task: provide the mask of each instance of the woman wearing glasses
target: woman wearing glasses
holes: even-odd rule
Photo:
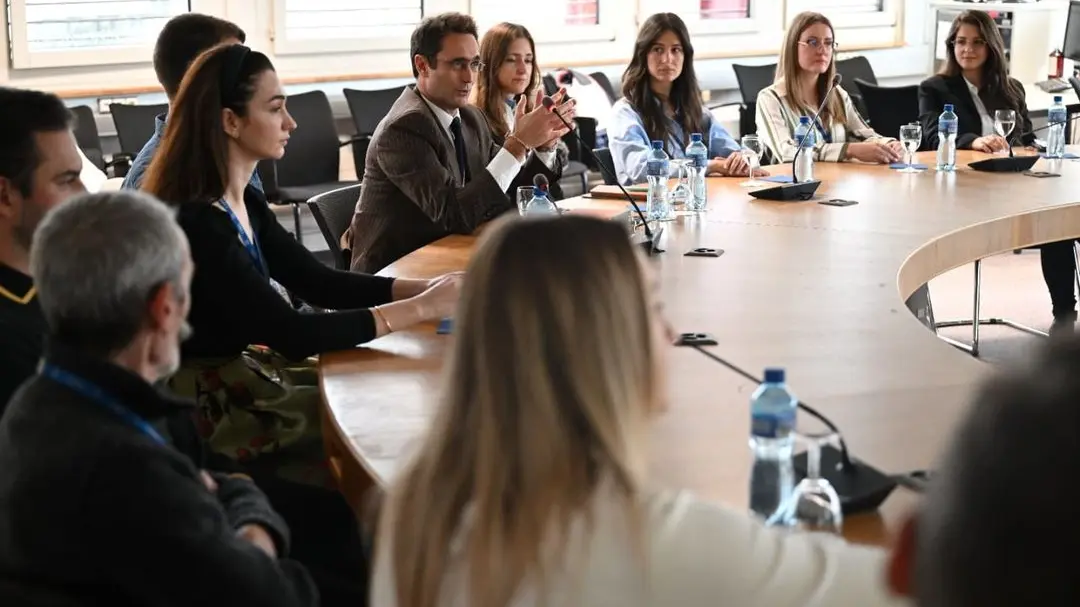
[[[774,84],[762,90],[757,97],[756,120],[760,136],[775,159],[781,162],[792,162],[798,146],[795,135],[801,116],[811,117],[825,101],[815,128],[814,159],[820,161],[840,162],[854,160],[870,163],[891,163],[902,159],[903,147],[899,141],[879,135],[864,121],[855,108],[850,97],[841,86],[837,86],[828,99],[824,99],[836,73],[834,30],[830,21],[820,13],[804,12],[796,16],[788,32],[781,52]]]
[[[613,115],[608,129],[609,145],[618,179],[624,184],[643,183],[646,179],[646,162],[652,140],[663,141],[667,154],[673,158],[684,158],[691,133],[702,133],[709,152],[708,175],[746,175],[750,164],[741,153],[741,146],[702,105],[701,94],[694,70],[694,51],[687,28],[681,18],[672,13],[658,13],[649,17],[639,30],[632,59],[623,76],[622,85],[623,98],[612,107]]]

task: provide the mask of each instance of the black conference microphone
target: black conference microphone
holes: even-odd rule
[[[1036,155],[1014,156],[1012,148],[1012,144],[1018,137],[1021,141],[1026,136],[1040,132],[1054,126],[1063,124],[1067,125],[1073,118],[1064,121],[1050,122],[1038,128],[1034,128],[1009,138],[1009,157],[991,158],[973,162],[967,165],[974,170],[989,172],[1021,172],[1030,170],[1042,156]]]
[[[898,484],[896,480],[863,462],[851,458],[846,444],[837,426],[823,414],[802,401],[798,401],[797,407],[820,421],[831,431],[839,437],[839,449],[828,446],[821,446],[819,475],[830,482],[840,498],[842,510],[845,515],[876,510]],[[756,384],[763,383],[760,379],[698,345],[694,345],[693,348],[708,358],[721,364],[742,377]],[[803,453],[794,458],[794,466],[799,477],[806,477],[808,468],[807,455]]]
[[[810,180],[803,182],[799,182],[796,173],[796,167],[799,156],[803,149],[802,142],[816,127],[820,115],[834,90],[842,82],[842,74],[836,73],[817,110],[810,121],[810,130],[796,141],[796,150],[792,163],[792,183],[756,190],[749,193],[752,197],[769,200],[789,201],[794,200],[807,200],[813,196],[820,184],[820,180]]]
[[[562,211],[554,200],[550,195],[549,190],[549,180],[543,173],[537,173],[533,178],[532,182],[534,187],[539,189],[555,208],[557,214],[561,214]]]
[[[640,207],[619,181],[617,175],[612,174],[596,155],[590,147],[581,140],[573,126],[555,110],[554,100],[548,95],[542,98],[542,105],[551,111],[563,124],[578,143],[580,148],[590,156],[603,175],[609,180],[615,183],[626,199],[632,206],[642,224],[644,230],[645,240],[639,243],[648,255],[652,255],[664,252],[659,245],[659,241],[664,229],[658,225],[655,233],[651,230],[645,216]]]

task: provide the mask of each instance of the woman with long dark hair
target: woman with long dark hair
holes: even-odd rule
[[[883,583],[884,552],[850,545],[837,537],[766,528],[741,509],[729,509],[682,492],[661,489],[649,482],[648,428],[667,408],[666,368],[674,332],[664,321],[658,283],[617,222],[577,215],[539,219],[506,217],[489,226],[469,263],[438,404],[427,431],[389,488],[380,516],[370,604],[376,607],[520,607],[540,605],[679,606],[836,605],[868,607],[891,604]]]
[[[313,355],[352,347],[395,330],[450,315],[457,298],[458,274],[429,281],[387,278],[337,271],[324,265],[278,223],[262,193],[247,183],[260,160],[283,157],[290,134],[297,126],[287,111],[287,99],[268,57],[237,44],[214,48],[200,56],[188,71],[173,104],[162,141],[141,188],[178,209],[178,221],[188,237],[196,269],[191,288],[193,337],[183,345],[183,366],[169,383],[174,391],[198,401],[201,427],[212,449],[259,470],[262,463],[294,480],[319,482],[322,451]],[[319,313],[297,311],[285,291],[307,303],[330,311]]]
[[[1017,121],[1014,132],[1022,135],[1017,139],[1027,146],[1034,143],[1035,135],[1031,133],[1031,125],[1022,84],[1009,76],[1002,37],[993,19],[984,11],[970,10],[962,13],[954,19],[945,41],[946,62],[940,73],[922,82],[919,88],[920,120],[923,132],[924,149],[936,149],[938,142],[938,119],[946,104],[952,104],[958,117],[957,148],[987,152],[1005,151],[1011,145],[994,132],[993,115],[996,110],[1009,109],[1016,111]]]
[[[969,10],[956,17],[945,40],[946,64],[940,73],[924,81],[919,87],[920,119],[922,124],[925,149],[936,149],[938,142],[937,121],[945,103],[952,104],[958,117],[957,148],[993,153],[1006,150],[1012,145],[993,131],[993,113],[1001,108],[1016,111],[1015,140],[1028,147],[1036,142],[1022,84],[1008,75],[1003,39],[993,19],[985,11]],[[1076,270],[1073,240],[1045,244],[1041,246],[1041,270],[1051,298],[1053,320],[1050,333],[1072,332],[1076,319],[1076,302],[1073,282]]]
[[[478,74],[472,103],[484,113],[496,141],[499,146],[514,126],[519,111],[526,113],[534,109],[541,89],[541,77],[535,53],[535,44],[529,31],[523,26],[511,23],[498,23],[485,33],[480,43],[480,59],[483,66]],[[555,198],[562,198],[557,181],[568,164],[568,147],[557,137],[532,151],[551,172],[549,180]],[[560,112],[569,122],[574,119],[574,102],[561,103]],[[565,96],[561,90],[552,98],[557,103],[562,102]],[[516,190],[516,181],[510,188]]]
[[[691,134],[700,133],[709,149],[708,175],[747,175],[749,164],[740,151],[741,146],[702,105],[701,93],[694,69],[694,51],[686,25],[675,13],[659,13],[651,16],[642,24],[636,40],[633,56],[622,78],[622,99],[615,103],[611,120],[607,130],[610,148],[619,181],[627,185],[646,181],[646,163],[652,141],[663,141],[666,153],[673,158],[684,158]]]
[[[815,128],[814,158],[819,161],[840,162],[854,160],[869,163],[888,163],[900,160],[903,149],[901,143],[893,138],[880,135],[871,128],[859,114],[847,92],[838,84],[825,100],[836,74],[835,50],[838,46],[830,20],[820,13],[804,12],[795,16],[787,32],[780,55],[774,84],[762,90],[757,97],[756,122],[763,142],[778,162],[792,162],[798,146],[795,135],[801,117],[811,117],[822,106]]]

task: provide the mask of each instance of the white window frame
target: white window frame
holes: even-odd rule
[[[410,46],[410,34],[415,26],[408,26],[390,35],[374,38],[307,40],[289,40],[286,36],[286,0],[273,0],[271,7],[271,26],[270,37],[275,55],[292,55],[380,51],[408,50]],[[461,11],[467,0],[423,0],[423,17],[451,11]]]
[[[3,9],[10,8],[9,36],[11,67],[16,70],[70,67],[76,67],[146,63],[153,53],[153,44],[110,48],[55,51],[30,51],[26,0],[4,0]],[[196,11],[198,0],[189,0],[189,11]]]
[[[616,17],[618,11],[625,11],[629,0],[598,0],[598,10],[599,22],[595,25],[538,27],[524,22],[537,44],[550,44],[584,42],[594,42],[615,41],[617,36]],[[472,0],[469,1],[468,12],[472,14]],[[529,2],[537,0],[504,0],[508,1]]]
[[[834,28],[838,30],[879,28],[886,27],[897,27],[901,22],[901,10],[904,0],[884,0],[882,10],[870,13],[850,13],[826,14],[832,23]],[[786,14],[783,19],[785,27],[790,23],[794,16],[804,11],[819,11],[818,1],[814,0],[786,0]]]

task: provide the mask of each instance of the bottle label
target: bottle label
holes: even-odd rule
[[[780,414],[772,413],[752,414],[752,421],[751,434],[756,437],[767,439],[780,439],[787,438],[794,429],[795,423],[795,410],[790,410],[789,412]]]
[[[648,176],[661,176],[666,177],[668,174],[668,162],[664,160],[649,160],[647,163],[646,172]]]
[[[958,126],[957,121],[949,120],[939,120],[939,133],[945,133],[951,135],[957,134]]]
[[[707,155],[703,154],[691,154],[688,158],[692,161],[691,166],[698,169],[703,169],[707,167]]]

